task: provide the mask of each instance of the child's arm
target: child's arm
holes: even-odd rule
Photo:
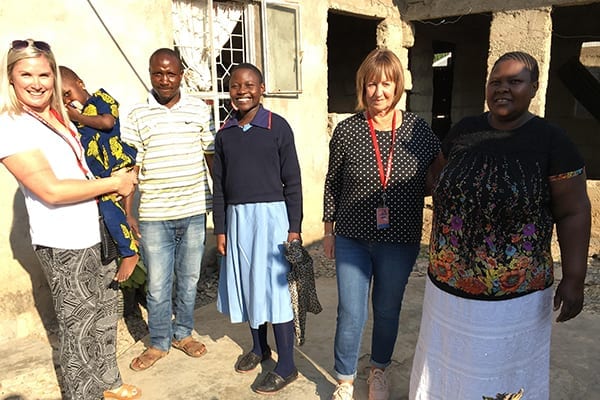
[[[104,131],[109,131],[114,127],[115,123],[115,118],[110,114],[102,114],[94,116],[82,114],[75,108],[71,106],[67,106],[67,110],[69,117],[72,121],[80,123],[80,124]]]

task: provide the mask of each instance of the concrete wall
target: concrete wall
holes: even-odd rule
[[[412,21],[473,14],[483,12],[516,10],[524,8],[534,8],[552,6],[565,6],[580,5],[593,3],[596,1],[590,0],[504,0],[500,1],[496,0],[398,0],[397,2],[402,15],[404,19]]]
[[[500,11],[494,13],[490,31],[490,48],[487,61],[488,73],[495,61],[504,53],[518,49],[532,55],[538,62],[540,74],[539,79],[539,87],[535,97],[531,102],[530,111],[543,117],[545,108],[545,99],[548,80],[548,74],[550,62],[551,37],[552,29],[551,8],[544,7],[536,9],[524,9],[516,11]]]
[[[452,121],[456,121],[462,116],[481,111],[479,105],[465,104],[475,99],[483,101],[485,78],[497,57],[506,51],[523,50],[532,54],[538,61],[540,68],[540,87],[531,107],[532,111],[557,123],[566,130],[578,146],[585,158],[589,176],[595,179],[600,178],[600,161],[594,156],[600,149],[600,136],[594,133],[600,131],[600,123],[585,111],[559,78],[558,70],[570,57],[579,57],[582,43],[586,41],[592,41],[600,35],[598,20],[600,13],[600,2],[584,0],[534,0],[527,2],[527,7],[520,1],[417,0],[407,0],[398,2],[403,18],[410,20],[416,31],[416,44],[412,52],[412,64],[417,67],[419,83],[410,95],[411,104],[424,115],[430,114],[432,96],[431,85],[431,69],[424,63],[430,59],[431,44],[427,41],[442,40],[456,44],[457,49],[470,53],[469,65],[463,66],[466,73],[460,76],[458,63],[465,59],[456,54],[452,100]],[[486,38],[477,23],[489,19],[489,32]],[[482,42],[487,45],[486,61],[481,59]],[[595,55],[581,53],[592,63]],[[466,40],[461,42],[460,34],[467,33]],[[485,68],[482,81],[480,67]],[[475,87],[481,87],[480,92],[476,93]]]
[[[172,45],[171,0],[130,0],[125,2],[117,0],[96,1],[92,3],[133,67],[131,67],[105,29],[87,1],[74,0],[48,0],[42,3],[36,0],[5,0],[0,3],[0,40],[3,54],[6,50],[6,44],[15,39],[33,38],[46,41],[51,45],[59,64],[69,65],[80,75],[90,90],[103,87],[122,103],[122,109],[146,96],[146,90],[138,75],[149,85],[147,69],[148,57],[155,48]],[[0,342],[12,338],[26,336],[33,333],[45,334],[42,323],[47,323],[55,317],[47,284],[31,249],[28,228],[28,222],[23,199],[13,178],[4,167],[0,168],[0,275]]]

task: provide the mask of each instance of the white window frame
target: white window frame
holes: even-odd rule
[[[221,119],[221,101],[227,101],[229,98],[229,91],[218,92],[219,84],[217,74],[217,59],[216,54],[219,49],[215,49],[214,43],[210,42],[209,46],[210,60],[211,91],[199,91],[193,93],[205,100],[209,100],[212,104],[216,130],[226,121]],[[255,19],[254,14],[248,6],[251,2],[247,1],[240,1],[232,0],[246,5],[242,14],[244,22],[243,32],[244,38],[244,45],[245,51],[244,58],[246,61],[255,59],[255,48],[252,40],[248,40],[248,36],[253,32],[254,22]],[[214,30],[212,14],[208,22],[209,36],[214,37]],[[206,0],[208,9],[213,10],[213,0]]]
[[[261,27],[262,39],[263,61],[263,72],[265,80],[266,95],[276,96],[279,95],[294,95],[302,93],[302,80],[301,67],[302,61],[300,21],[300,4],[271,0],[261,0]],[[270,41],[269,17],[268,12],[270,10],[275,11],[279,9],[285,12],[290,12],[294,15],[295,36],[294,41],[295,47],[293,51],[294,62],[293,60],[294,78],[296,84],[294,88],[277,88],[273,82],[275,81],[275,71],[271,66],[273,61],[271,59],[272,55],[268,45]]]
[[[265,80],[266,96],[285,96],[296,95],[302,92],[301,79],[301,53],[300,46],[301,42],[300,29],[300,4],[283,1],[265,0],[228,0],[228,1],[244,4],[244,9],[242,13],[243,25],[243,61],[257,64],[256,40],[260,41],[262,61],[259,65],[262,69]],[[295,47],[293,51],[295,59],[295,88],[275,88],[273,84],[275,70],[269,66],[269,60],[272,55],[268,48],[269,38],[268,13],[267,7],[271,10],[280,10],[293,13],[295,21]],[[192,94],[212,103],[213,114],[217,130],[223,122],[220,117],[221,113],[221,103],[229,100],[228,91],[219,92],[219,79],[217,75],[217,54],[221,49],[215,47],[214,41],[209,41],[208,50],[210,57],[210,75],[211,89],[203,91],[193,90]],[[207,25],[210,37],[214,38],[214,19],[211,12]],[[207,10],[213,10],[213,6],[216,0],[206,0]],[[260,37],[255,37],[256,27],[256,20],[260,25]],[[249,7],[254,4],[259,6],[259,11],[256,11],[256,7]],[[205,50],[199,47],[199,51]]]

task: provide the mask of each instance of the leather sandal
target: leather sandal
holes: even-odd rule
[[[123,384],[118,388],[104,391],[103,394],[104,399],[129,400],[138,399],[141,397],[142,393],[140,389],[133,385],[127,384]]]
[[[261,356],[251,351],[242,356],[235,365],[235,371],[239,373],[245,373],[249,372],[253,370],[262,362],[267,360],[271,358],[271,349],[267,347],[267,350]]]
[[[134,358],[130,364],[130,368],[135,371],[142,371],[147,369],[151,367],[159,360],[167,355],[169,351],[163,351],[159,349],[152,347],[148,347],[138,356]]]
[[[254,388],[254,391],[260,394],[273,394],[279,392],[289,384],[298,378],[298,372],[296,368],[291,374],[286,377],[282,377],[278,374],[273,371],[269,371],[265,377],[259,385]]]
[[[172,339],[172,345],[173,347],[182,351],[189,356],[197,358],[203,356],[207,351],[206,346],[202,343],[195,339],[191,336],[189,336],[180,340]]]

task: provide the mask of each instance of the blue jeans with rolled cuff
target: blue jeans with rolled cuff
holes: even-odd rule
[[[340,236],[336,236],[335,248],[338,297],[337,321],[334,348],[336,379],[341,380],[353,380],[356,375],[358,360],[364,327],[368,317],[369,292],[371,296],[373,312],[373,326],[371,350],[371,365],[380,368],[386,368],[390,363],[398,332],[399,316],[405,288],[419,251],[420,244],[405,244],[372,242]]]

